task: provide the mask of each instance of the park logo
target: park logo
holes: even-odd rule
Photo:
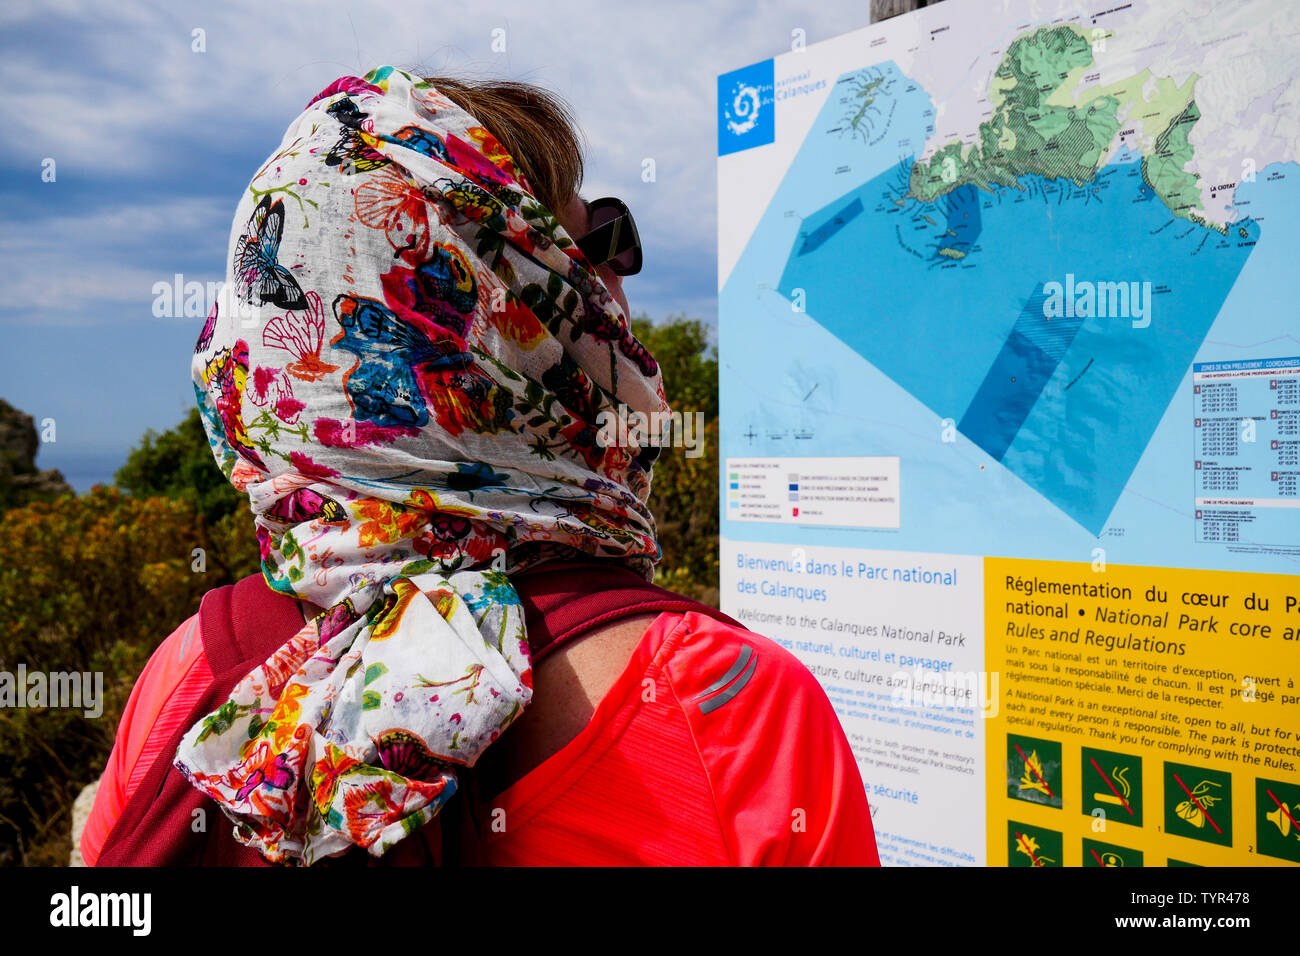
[[[769,59],[745,68],[720,75],[718,79],[718,155],[721,156],[775,142],[774,99],[774,61]]]

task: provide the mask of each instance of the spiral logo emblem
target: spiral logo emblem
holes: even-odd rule
[[[733,94],[731,109],[727,111],[727,125],[731,132],[737,136],[745,134],[754,128],[757,122],[761,106],[761,98],[758,88],[739,82]]]

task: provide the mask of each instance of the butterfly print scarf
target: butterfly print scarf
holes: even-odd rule
[[[431,819],[456,790],[457,778],[522,712],[532,696],[528,642],[511,572],[558,557],[595,556],[621,561],[651,580],[659,549],[647,499],[656,448],[601,446],[597,417],[621,404],[645,414],[668,411],[658,368],[593,270],[490,132],[429,84],[388,66],[361,77],[342,77],[312,100],[250,183],[235,214],[226,284],[197,343],[191,371],[215,459],[252,508],[266,583],[276,591],[326,609],[237,685],[227,701],[188,731],[174,759],[191,784],[218,802],[240,840],[273,861],[305,866],[360,846],[376,857]]]

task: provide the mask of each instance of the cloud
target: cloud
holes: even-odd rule
[[[112,306],[136,306],[141,317],[150,317],[154,282],[171,282],[175,272],[184,271],[187,280],[218,281],[224,279],[223,263],[229,233],[232,204],[217,200],[182,197],[163,202],[120,202],[84,214],[74,210],[30,219],[17,228],[11,218],[0,237],[0,254],[11,267],[0,321],[33,324],[81,325],[105,322]],[[178,238],[198,243],[186,250],[172,249]]]

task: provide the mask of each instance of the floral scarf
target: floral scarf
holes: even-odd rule
[[[197,343],[191,371],[213,454],[232,483],[249,497],[269,587],[326,609],[235,687],[226,703],[186,732],[174,765],[234,821],[236,837],[273,861],[306,865],[360,846],[377,857],[433,817],[455,790],[457,778],[518,717],[531,698],[531,668],[522,610],[508,574],[550,558],[589,555],[619,559],[651,580],[660,553],[647,500],[655,447],[601,447],[597,417],[622,405],[645,414],[667,411],[657,362],[635,338],[606,287],[491,134],[431,85],[391,67],[339,79],[311,102],[252,181],[235,215],[227,280]]]

